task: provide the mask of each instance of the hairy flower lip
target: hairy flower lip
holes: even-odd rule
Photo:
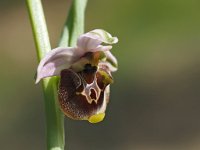
[[[61,72],[61,78],[59,86],[59,100],[61,107],[61,108],[65,114],[66,115],[71,118],[77,120],[88,120],[91,116],[96,115],[100,113],[104,113],[105,112],[108,101],[108,91],[107,87],[109,87],[110,81],[105,78],[101,72],[105,69],[99,69],[95,72],[94,73],[96,77],[97,80],[94,80],[93,83],[89,84],[85,82],[85,78],[83,77],[81,72],[77,73],[70,69],[66,69]],[[89,96],[91,95],[90,90],[94,90],[96,94],[95,99]],[[103,73],[107,74],[109,76],[106,72]],[[94,86],[92,85],[95,84]],[[99,91],[99,96],[98,94]]]
[[[65,47],[67,48],[59,47],[54,49],[47,54],[41,61],[37,69],[37,74],[36,83],[37,83],[42,79],[46,77],[56,76],[60,76],[60,72],[64,69],[68,69],[69,68],[81,58],[85,54],[89,52],[101,52],[105,53],[105,57],[107,57],[106,61],[102,60],[103,63],[108,63],[108,67],[111,67],[110,71],[116,71],[117,69],[117,63],[116,58],[112,55],[110,51],[109,51],[112,47],[113,46],[109,45],[104,46],[100,44],[104,43],[109,44],[114,44],[118,42],[118,41],[117,37],[112,37],[109,33],[104,30],[100,29],[96,29],[87,33],[80,35],[77,41],[77,47]]]

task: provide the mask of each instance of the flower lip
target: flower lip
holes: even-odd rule
[[[70,69],[66,69],[62,71],[61,72],[61,78],[59,86],[59,100],[61,107],[61,108],[65,114],[66,115],[71,118],[77,120],[87,120],[91,123],[91,119],[101,113],[105,113],[106,107],[108,102],[109,96],[107,92],[109,92],[108,90],[109,86],[112,82],[112,78],[107,67],[105,66],[97,67],[90,64],[86,64],[84,67],[83,71],[79,72],[74,72],[74,71]],[[91,77],[89,76],[93,76],[92,77],[91,81],[87,79]],[[96,120],[104,120],[100,118]]]
[[[77,73],[72,70],[68,69],[66,69],[61,72],[61,78],[59,86],[59,93],[58,91],[60,106],[61,104],[61,108],[65,114],[66,115],[71,118],[77,120],[88,120],[90,117],[99,113],[104,113],[106,106],[107,97],[105,96],[104,91],[107,86],[106,84],[102,90],[99,89],[100,95],[95,95],[96,99],[90,99],[90,89],[92,89],[96,92],[97,89],[92,85],[94,84],[85,84],[84,79],[81,74],[82,73]],[[97,84],[94,86],[98,86]],[[100,77],[98,80],[100,79],[101,81]]]

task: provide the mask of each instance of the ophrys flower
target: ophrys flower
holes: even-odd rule
[[[111,74],[112,72],[117,70],[117,61],[110,51],[112,47],[110,44],[118,43],[118,39],[116,37],[112,37],[109,33],[100,29],[96,29],[91,31],[80,36],[77,40],[77,47],[59,47],[52,50],[42,59],[38,66],[37,73],[36,83],[38,83],[42,78],[54,76],[61,76],[60,81],[58,89],[58,96],[61,108],[63,110],[64,114],[73,119],[80,120],[88,120],[93,123],[101,121],[104,117],[106,108],[109,98],[109,86],[113,81]],[[103,43],[108,45],[100,45]]]

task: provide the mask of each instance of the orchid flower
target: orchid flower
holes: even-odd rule
[[[109,92],[110,84],[114,81],[110,73],[117,70],[117,61],[110,51],[112,48],[111,44],[114,44],[118,42],[117,37],[113,37],[107,32],[98,28],[87,33],[80,35],[77,41],[77,47],[59,47],[52,50],[41,60],[37,69],[37,73],[36,84],[42,79],[48,77],[56,76],[60,76],[60,81],[58,89],[58,97],[61,108],[65,115],[73,119],[78,120],[87,120],[90,122],[95,123],[103,120],[105,113],[106,107],[109,100]],[[100,45],[103,43],[108,45]]]

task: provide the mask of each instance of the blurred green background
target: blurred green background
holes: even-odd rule
[[[112,50],[118,59],[119,63],[119,68],[118,72],[114,73],[115,82],[112,86],[111,97],[105,121],[95,125],[80,121],[74,121],[66,118],[66,149],[73,150],[195,150],[200,149],[200,99],[200,68],[200,0],[125,0],[121,1],[111,0],[89,0],[86,15],[86,32],[95,28],[103,28],[119,38],[119,43]],[[46,148],[45,139],[45,125],[44,106],[41,85],[34,85],[34,76],[37,65],[36,55],[32,33],[25,2],[21,0],[0,0],[0,66],[1,70],[0,75],[0,149],[5,150],[42,150]],[[68,0],[44,0],[43,4],[51,40],[52,48],[56,47],[66,17],[68,4]]]

